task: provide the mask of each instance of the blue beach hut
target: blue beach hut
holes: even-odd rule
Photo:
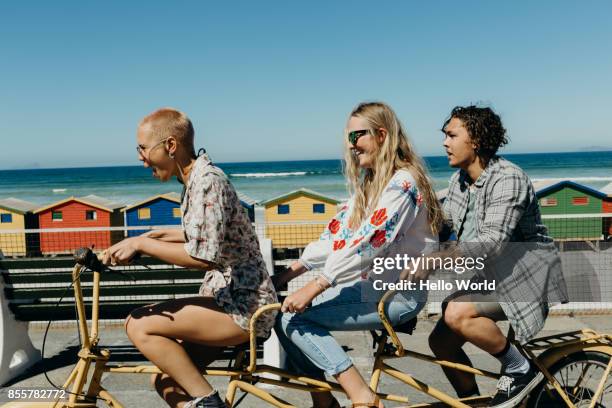
[[[181,225],[180,199],[180,195],[176,193],[168,193],[151,197],[123,209],[125,217],[125,225],[129,227],[140,226]],[[146,230],[128,230],[128,237],[136,236],[146,232]]]
[[[257,205],[257,201],[246,195],[240,192],[237,192],[237,195],[241,204],[245,211],[248,216],[249,220],[254,223],[255,217],[255,206]]]

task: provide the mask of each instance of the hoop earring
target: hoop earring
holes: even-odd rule
[[[174,154],[172,153],[168,153],[169,157],[169,158],[174,159]]]

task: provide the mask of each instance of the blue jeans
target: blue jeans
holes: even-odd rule
[[[325,379],[324,373],[334,376],[353,366],[351,359],[330,333],[330,330],[343,331],[380,330],[383,326],[377,311],[378,302],[386,292],[375,290],[368,279],[347,286],[330,288],[313,301],[313,305],[301,313],[278,314],[275,329],[281,343],[287,354],[291,370],[299,374],[319,379]],[[385,304],[386,315],[394,326],[405,322],[416,316],[425,304],[427,293],[422,291],[404,291],[395,293]]]

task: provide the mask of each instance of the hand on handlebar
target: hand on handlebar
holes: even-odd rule
[[[311,304],[313,299],[317,296],[317,292],[313,290],[312,285],[308,285],[286,297],[281,307],[281,311],[284,313],[288,312],[291,313],[301,313]]]
[[[119,265],[126,265],[130,263],[134,260],[139,257],[138,246],[138,242],[139,236],[125,239],[109,248],[102,253],[102,258],[101,260],[103,264],[112,266]]]

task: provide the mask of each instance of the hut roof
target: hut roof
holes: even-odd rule
[[[558,190],[565,187],[569,187],[582,192],[596,197],[602,199],[606,197],[606,194],[587,186],[568,180],[562,180],[564,181],[557,182],[540,189],[536,189],[536,196],[540,197],[553,191]]]
[[[37,209],[33,213],[39,213],[69,202],[74,201],[109,212],[112,212],[117,209],[124,207],[124,205],[109,200],[92,194],[84,197],[76,197],[72,196],[65,199],[45,206]]]
[[[173,192],[157,195],[138,202],[134,204],[127,206],[120,211],[127,211],[134,208],[142,206],[151,202],[158,199],[163,199],[180,204],[181,203],[180,194]]]
[[[34,210],[38,207],[36,204],[23,200],[12,197],[0,200],[0,208],[5,210],[14,212],[22,215],[26,213]]]
[[[341,202],[339,200],[305,188],[300,188],[300,189],[292,191],[282,195],[266,200],[260,202],[259,204],[263,206],[273,205],[279,202],[285,201],[291,198],[299,196],[305,196],[333,204],[338,204]]]
[[[254,206],[257,205],[258,202],[254,199],[250,197],[245,194],[238,191],[237,194],[240,201],[250,206]]]

